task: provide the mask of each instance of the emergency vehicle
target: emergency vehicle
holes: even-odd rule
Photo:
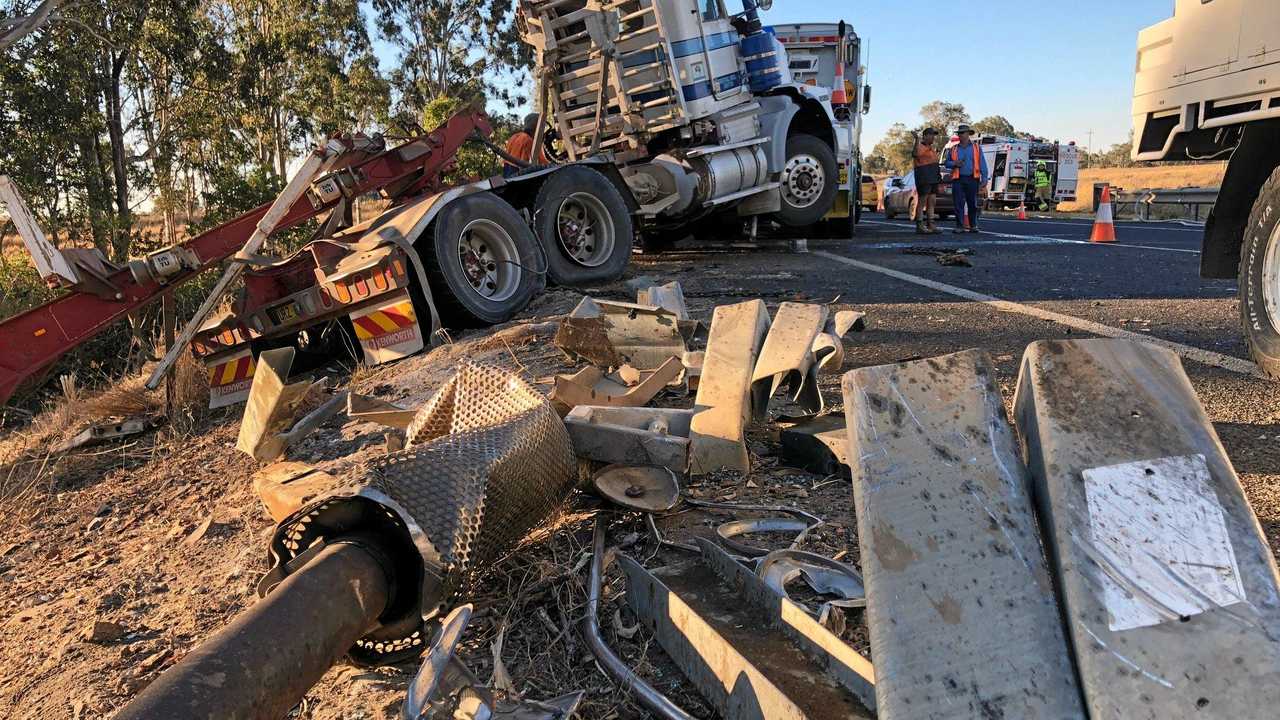
[[[973,140],[981,146],[990,174],[987,185],[986,208],[1009,209],[1024,204],[1034,207],[1036,203],[1034,178],[1036,165],[1043,161],[1050,176],[1052,190],[1050,205],[1055,208],[1058,203],[1075,201],[1079,174],[1079,151],[1074,142],[1065,144],[992,135],[978,135]]]

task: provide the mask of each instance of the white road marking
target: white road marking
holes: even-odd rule
[[[1110,247],[1120,247],[1184,253],[1191,254],[1200,254],[1199,250],[1133,244],[1116,242],[1108,243],[1094,243],[1090,241],[1062,238],[1056,238],[1039,235],[1029,235],[1010,233],[1004,233],[986,230],[976,234],[962,234],[967,237],[979,237],[983,235],[1020,240],[1051,241],[1064,244],[1089,245],[1098,245]],[[870,220],[863,220],[862,223],[889,226],[895,226],[894,223]]]
[[[959,249],[983,246],[1021,246],[1067,244],[1076,244],[1072,241],[1053,238],[1021,239],[967,240],[957,244],[952,248],[950,244],[928,245],[923,243],[927,242],[923,238],[919,242],[885,242],[869,244],[859,244],[855,247],[859,250],[879,250],[902,249],[929,247],[936,247],[940,249]],[[939,237],[939,243],[948,243],[945,238]]]
[[[1025,222],[1029,224],[1042,225],[1058,225],[1076,227],[1092,227],[1092,222],[1085,219],[1078,222],[1043,220],[1034,217],[1024,221],[1020,221],[1013,218],[985,215],[986,221],[993,221],[1019,223]],[[1203,228],[1185,227],[1174,227],[1166,224],[1134,222],[1115,222],[1117,228],[1131,227],[1136,228],[1150,228],[1164,231],[1191,232],[1203,233]]]
[[[985,304],[1003,312],[1025,315],[1057,323],[1096,335],[1149,343],[1169,350],[1186,359],[1245,375],[1260,378],[1266,378],[1254,363],[1235,357],[1167,340],[1150,335],[1128,331],[1081,318],[1014,302],[885,267],[857,260],[825,251],[812,251],[811,254],[864,270],[880,274],[967,300]]]

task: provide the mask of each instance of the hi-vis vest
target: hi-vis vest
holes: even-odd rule
[[[959,152],[959,145],[956,145],[951,148],[950,152],[953,169],[951,175],[952,180],[959,179],[960,175]],[[974,153],[973,164],[973,177],[980,180],[981,178],[981,157],[979,147],[977,143],[970,143]]]

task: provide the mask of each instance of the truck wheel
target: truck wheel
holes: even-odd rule
[[[791,227],[804,227],[817,222],[831,209],[837,189],[837,166],[835,156],[830,146],[812,135],[798,134],[788,137],[786,145],[786,159],[780,178],[781,208],[774,217],[782,224]]]
[[[1263,186],[1252,208],[1241,250],[1238,290],[1242,324],[1252,358],[1266,375],[1274,380],[1280,380],[1280,168],[1276,168]]]
[[[445,325],[453,327],[476,327],[504,322],[526,306],[540,285],[537,273],[543,265],[536,239],[523,219],[511,205],[491,193],[481,192],[453,200],[442,209],[415,245],[423,262],[436,306]]]
[[[616,187],[599,172],[584,166],[569,166],[552,174],[541,186],[535,202],[534,226],[547,258],[548,279],[555,284],[570,286],[609,282],[621,276],[629,260],[633,244],[633,227],[629,209]]]

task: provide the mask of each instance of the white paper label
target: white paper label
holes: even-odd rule
[[[1229,606],[1243,601],[1245,597],[1238,567],[1225,522],[1223,509],[1210,485],[1211,477],[1203,454],[1158,459],[1091,469],[1083,472],[1088,508],[1091,549],[1099,556],[1105,604],[1110,614],[1110,630],[1117,631],[1155,625],[1182,616],[1190,616],[1218,606]]]

